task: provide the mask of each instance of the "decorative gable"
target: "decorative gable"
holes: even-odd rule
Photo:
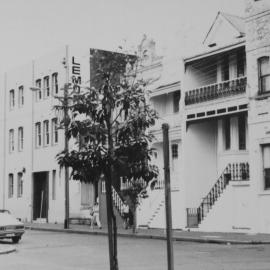
[[[239,39],[245,35],[244,24],[244,19],[240,17],[223,13],[219,11],[203,43],[205,46],[212,47],[220,46],[237,42]]]

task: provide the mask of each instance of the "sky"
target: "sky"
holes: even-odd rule
[[[181,54],[182,47],[195,47],[201,42],[208,31],[218,11],[244,16],[244,0],[0,0],[0,32],[1,36],[0,65],[0,73],[19,66],[68,44],[77,46],[94,47],[103,49],[114,50],[120,45],[128,48],[132,47],[136,48],[144,34],[155,40],[159,54],[165,54],[172,49],[175,54]]]

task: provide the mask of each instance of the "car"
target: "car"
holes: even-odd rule
[[[13,243],[18,243],[20,240],[25,231],[25,227],[24,224],[12,215],[9,210],[1,209],[0,210],[0,239],[11,239]]]

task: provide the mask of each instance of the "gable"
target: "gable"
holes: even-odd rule
[[[231,15],[225,14],[219,12],[206,36],[206,37],[203,43],[205,46],[212,47],[220,46],[229,44],[235,42],[241,37],[243,37],[244,33],[244,29],[243,31],[244,26],[243,19],[239,17]]]

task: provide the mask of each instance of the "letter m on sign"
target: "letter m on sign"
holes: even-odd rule
[[[75,77],[77,76],[72,76],[72,83],[75,84],[80,85],[81,83],[81,76]]]

